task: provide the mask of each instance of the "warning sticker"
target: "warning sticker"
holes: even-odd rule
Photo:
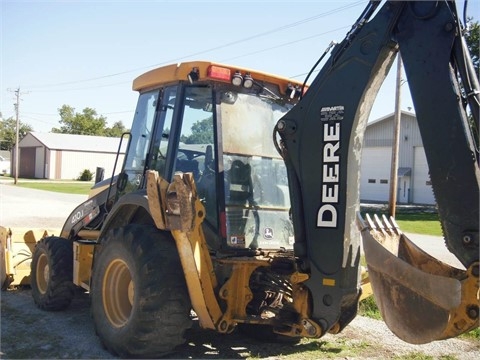
[[[234,235],[230,236],[230,245],[232,246],[241,247],[245,247],[245,236],[243,235]]]

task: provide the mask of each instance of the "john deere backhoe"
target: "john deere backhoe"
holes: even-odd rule
[[[396,335],[410,343],[423,343],[457,336],[478,326],[479,306],[479,191],[480,175],[478,159],[479,90],[478,81],[462,34],[463,30],[453,1],[390,1],[381,6],[372,0],[342,42],[334,46],[327,61],[309,87],[284,78],[244,68],[209,62],[189,62],[153,69],[134,80],[133,87],[140,94],[128,142],[127,154],[119,175],[95,185],[91,197],[72,212],[58,237],[47,236],[37,243],[31,264],[31,286],[35,302],[42,309],[59,310],[69,306],[76,286],[90,291],[93,320],[99,338],[112,353],[127,357],[153,357],[165,354],[184,342],[184,333],[191,326],[190,309],[196,313],[201,327],[227,334],[238,327],[266,340],[292,340],[340,332],[355,317],[361,292],[360,243],[362,238],[370,280],[384,320]],[[422,137],[447,248],[459,259],[466,269],[454,269],[419,250],[397,227],[393,219],[359,215],[359,174],[363,135],[374,98],[398,51],[402,57]]]

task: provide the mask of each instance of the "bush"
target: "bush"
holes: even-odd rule
[[[359,315],[368,317],[379,320],[382,319],[380,312],[376,303],[373,295],[363,300],[359,303],[359,308],[358,313]]]
[[[77,179],[77,180],[84,181],[92,181],[93,177],[93,173],[88,169],[84,169],[83,171]]]

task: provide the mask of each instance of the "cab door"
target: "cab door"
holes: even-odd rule
[[[124,167],[118,181],[118,190],[117,197],[144,188],[146,184],[145,172],[150,169],[157,170],[159,174],[165,177],[167,157],[167,152],[174,113],[177,89],[176,85],[140,94],[130,134],[130,139],[124,163]]]
[[[124,162],[123,170],[119,176],[117,184],[117,197],[141,188],[144,184],[146,163],[150,145],[153,134],[159,94],[159,89],[153,91],[144,93],[139,96],[130,134],[130,138]]]
[[[218,218],[217,185],[216,155],[214,117],[214,105],[212,87],[208,86],[186,86],[183,92],[182,101],[181,118],[178,122],[179,127],[176,129],[178,141],[173,167],[174,172],[179,171],[186,173],[190,171],[193,175],[200,198],[206,210],[206,223],[209,223],[212,227],[217,228]]]

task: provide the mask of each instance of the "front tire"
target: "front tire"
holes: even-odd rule
[[[96,331],[107,350],[122,357],[137,357],[150,358],[165,355],[184,342],[184,333],[191,325],[190,313],[191,305],[180,261],[174,240],[169,234],[160,231],[153,226],[132,224],[109,232],[101,245],[96,248],[94,260],[91,291],[92,311]]]
[[[69,306],[74,296],[73,271],[73,245],[69,240],[59,237],[52,236],[44,238],[37,243],[33,255],[31,265],[31,282],[32,294],[34,301],[39,308],[52,311],[63,310]]]

